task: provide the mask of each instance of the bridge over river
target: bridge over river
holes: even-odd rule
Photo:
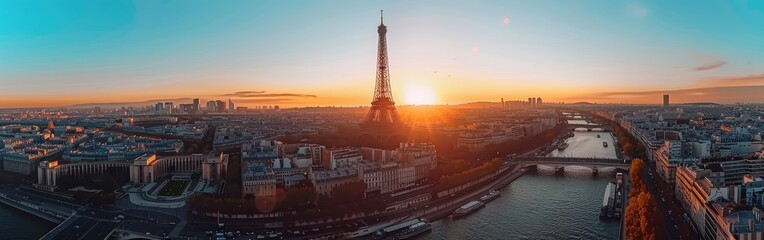
[[[536,166],[540,165],[554,167],[555,171],[561,171],[568,166],[579,166],[589,168],[596,172],[600,169],[607,168],[613,168],[625,170],[628,170],[630,166],[630,161],[621,159],[601,158],[570,157],[542,157],[540,156],[536,157],[521,156],[511,159],[514,161],[519,163],[521,167]]]

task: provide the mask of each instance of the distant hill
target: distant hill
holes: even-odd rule
[[[677,105],[689,105],[696,106],[711,105],[716,106],[721,104],[710,102],[699,102],[695,103],[682,103]]]
[[[189,104],[193,102],[193,98],[177,98],[175,99],[157,99],[144,101],[134,102],[118,102],[96,103],[88,103],[65,106],[66,108],[81,109],[98,107],[105,108],[135,107],[151,106],[159,102],[173,102],[174,105],[183,104]]]
[[[492,107],[500,107],[502,103],[498,102],[493,102],[481,101],[479,102],[473,102],[460,104],[454,105],[452,106],[461,107],[477,108]]]

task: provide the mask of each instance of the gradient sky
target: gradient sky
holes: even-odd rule
[[[234,99],[244,105],[273,103],[288,106],[342,105],[347,106],[368,105],[373,91],[379,10],[384,9],[388,35],[389,58],[394,97],[402,105],[407,88],[431,88],[437,93],[437,103],[508,100],[539,96],[548,101],[661,102],[657,99],[618,98],[625,92],[642,92],[735,86],[764,85],[764,1],[541,1],[126,1],[0,1],[0,107],[52,106],[94,102],[114,102],[193,97],[208,99],[228,99],[222,95],[245,91],[265,92]],[[704,97],[685,101],[715,99],[710,91]]]

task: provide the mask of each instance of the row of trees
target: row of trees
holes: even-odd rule
[[[632,137],[622,128],[617,124],[611,121],[611,126],[614,130],[615,135],[620,145],[624,152],[627,156],[640,157],[644,157],[645,151],[645,146],[638,141]]]
[[[626,239],[640,239],[651,240],[656,238],[655,234],[658,228],[656,221],[658,218],[655,198],[648,190],[643,178],[643,174],[645,169],[645,164],[643,160],[637,158],[632,160],[631,166],[629,170],[629,176],[631,187],[628,197],[628,203],[625,214]]]
[[[479,166],[461,171],[460,172],[441,176],[439,180],[437,185],[435,185],[435,192],[439,192],[442,191],[465,184],[469,182],[494,173],[502,166],[502,162],[499,158],[495,158]]]

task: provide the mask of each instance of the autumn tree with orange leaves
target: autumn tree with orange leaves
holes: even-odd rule
[[[629,171],[629,176],[631,187],[628,196],[628,203],[625,214],[626,239],[653,240],[657,229],[656,222],[657,217],[656,212],[656,202],[653,196],[649,191],[644,183],[643,174],[645,168],[645,164],[643,160],[634,158]]]

